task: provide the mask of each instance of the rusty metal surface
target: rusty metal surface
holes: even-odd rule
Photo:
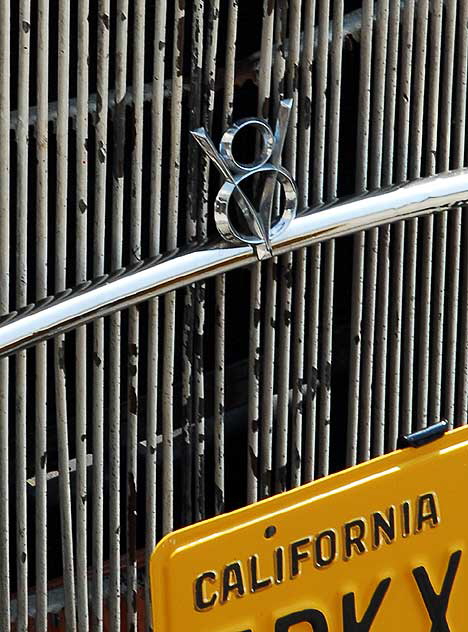
[[[434,216],[411,220],[313,246],[207,280],[127,309],[0,361],[0,626],[1,630],[150,630],[150,603],[145,564],[157,539],[174,528],[237,507],[396,448],[397,436],[446,417],[452,427],[466,422],[468,411],[468,227],[464,208]],[[5,314],[78,283],[216,234],[212,211],[219,179],[190,139],[189,130],[204,126],[216,142],[232,120],[258,115],[274,120],[281,97],[294,97],[295,104],[282,162],[297,180],[301,208],[466,165],[466,125],[468,50],[468,0],[355,1],[351,0],[197,0],[81,1],[75,4],[0,0],[0,310]]]

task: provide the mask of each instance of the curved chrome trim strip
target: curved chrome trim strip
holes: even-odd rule
[[[173,253],[99,279],[27,308],[20,313],[13,312],[4,318],[0,326],[0,357],[4,356],[119,310],[206,278],[254,263],[258,259],[250,246],[231,246],[217,242],[204,244]],[[272,245],[274,256],[329,239],[339,237],[376,226],[468,204],[468,168],[415,181],[311,210],[297,217]]]

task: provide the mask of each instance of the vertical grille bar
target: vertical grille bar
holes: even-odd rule
[[[428,396],[429,401],[428,405],[429,423],[439,420],[441,411],[444,310],[446,285],[445,281],[446,269],[447,237],[447,214],[443,213],[435,219],[435,250],[433,256],[433,271],[432,322],[433,336],[430,347],[431,358],[430,367],[430,390]],[[440,135],[443,124],[443,118],[439,124],[439,108],[442,101],[446,112],[450,105],[447,101],[448,96],[446,89],[443,72],[441,86],[441,65],[445,68],[442,58],[442,33],[443,1],[434,4],[432,14],[433,23],[432,46],[435,64],[431,64],[431,82],[429,88],[429,112],[427,117],[429,129],[427,145],[429,174],[438,172],[439,154],[444,153],[443,145],[449,142],[450,130],[446,130],[446,136],[444,140]],[[454,37],[444,50],[446,63],[450,53],[453,58]]]
[[[7,313],[9,309],[9,215],[10,198],[9,189],[10,165],[10,131],[9,127],[10,95],[10,0],[1,0],[0,5],[0,11],[2,18],[0,22],[0,145],[2,149],[0,159],[0,219],[2,228],[0,235],[0,313]],[[9,463],[8,376],[9,360],[5,359],[0,362],[0,490],[2,501],[0,505],[0,625],[7,631],[10,626],[9,582],[10,578],[9,555]]]
[[[291,423],[291,448],[290,452],[291,486],[296,488],[301,482],[303,415],[304,350],[305,324],[306,263],[307,259],[306,249],[302,249],[291,258],[294,263],[294,299],[292,307],[292,316],[294,324],[292,338],[291,378],[292,396]],[[297,168],[299,125],[298,119],[299,101],[300,44],[301,20],[301,9],[300,2],[293,0],[290,4],[289,46],[287,69],[287,95],[294,100],[291,115],[286,156],[287,163],[292,176],[296,178]]]
[[[223,513],[225,502],[225,430],[224,426],[225,420],[225,370],[226,354],[225,349],[226,329],[225,325],[226,317],[226,278],[224,274],[216,278],[215,283],[215,341],[214,378],[215,382],[214,409],[214,447],[215,469],[215,514]],[[227,128],[232,122],[232,115],[234,99],[235,64],[237,31],[238,5],[236,0],[230,0],[228,7],[227,20],[226,50],[223,109],[223,127]]]
[[[278,351],[272,350],[268,352],[277,362],[277,370],[268,368],[268,389],[272,383],[272,394],[274,399],[275,381],[278,382],[276,416],[274,410],[272,418],[262,424],[268,429],[272,437],[276,426],[275,474],[274,478],[277,491],[284,491],[290,483],[288,479],[289,445],[289,373],[290,333],[288,329],[291,317],[291,306],[287,304],[291,297],[291,292],[287,286],[292,284],[292,271],[285,266],[285,262],[292,263],[292,257],[273,258],[270,263],[271,269],[267,269],[267,297],[265,313],[265,348],[277,341]],[[285,95],[285,87],[289,82],[286,51],[283,43],[288,34],[288,4],[277,3],[276,10],[274,36],[272,90],[272,105],[277,110],[281,96]],[[284,150],[289,151],[288,142]],[[265,353],[265,363],[269,359]]]
[[[138,488],[137,465],[139,407],[139,360],[140,354],[139,339],[140,325],[138,309],[132,306],[129,311],[128,358],[128,405],[127,428],[127,504],[126,508],[127,520],[127,631],[135,630],[138,624],[137,615],[137,526],[138,512],[137,508]],[[145,0],[138,0],[134,5],[133,61],[134,139],[132,158],[131,201],[130,242],[130,258],[132,262],[141,260],[142,176],[144,105],[144,64],[145,42]]]
[[[413,378],[412,371],[414,352],[414,279],[416,260],[416,245],[415,238],[417,225],[415,221],[398,224],[395,237],[395,248],[401,263],[396,269],[402,270],[404,262],[405,240],[406,246],[414,256],[414,260],[410,260],[411,269],[406,269],[404,273],[395,277],[396,297],[403,296],[403,282],[405,287],[405,293],[403,306],[397,303],[398,308],[392,327],[394,334],[395,344],[402,350],[403,362],[400,381],[400,366],[395,362],[392,366],[392,376],[398,386],[393,389],[390,404],[390,412],[391,420],[395,420],[395,426],[401,412],[400,433],[407,433],[411,431],[412,423],[412,383]],[[400,85],[400,92],[402,96],[400,105],[398,155],[396,178],[398,182],[406,179],[409,173],[409,155],[410,119],[412,104],[411,92],[412,78],[412,62],[414,35],[414,21],[415,5],[414,0],[410,0],[402,12],[402,69]],[[405,325],[404,330],[400,322],[400,314],[403,314]],[[405,339],[404,348],[401,343],[402,331]],[[401,395],[401,406],[399,401]]]
[[[160,251],[162,172],[164,95],[164,76],[166,41],[166,15],[167,9],[166,0],[162,0],[156,4],[154,35],[153,83],[152,81],[153,95],[151,117],[152,122],[151,153],[152,157],[151,176],[151,209],[149,226],[150,234],[149,252],[151,257],[157,255]],[[148,388],[146,446],[146,525],[145,554],[147,568],[157,535],[157,452],[158,390],[160,382],[159,367],[159,301],[155,299],[149,303],[148,328]],[[145,611],[147,627],[151,626],[152,615],[150,597],[149,575],[147,572],[145,590]]]
[[[460,345],[461,349],[458,370],[460,377],[460,390],[457,405],[457,417],[462,425],[466,422],[468,415],[468,297],[468,231],[465,231],[462,237],[462,256],[461,265],[462,273],[461,312],[462,316]],[[468,36],[468,27],[466,19],[468,12],[468,8],[465,3],[460,20],[459,38],[461,50],[459,61],[459,86],[456,118],[459,125],[456,154],[457,164],[465,164],[466,122],[466,109],[467,99],[466,88],[467,84]]]
[[[467,311],[464,311],[462,325],[462,351],[460,360],[461,372],[461,390],[459,398],[459,413],[460,425],[465,424],[468,416],[468,322]],[[464,248],[462,262],[462,268],[464,281],[462,287],[462,307],[468,306],[468,256],[467,252],[468,238],[465,233],[463,244]]]
[[[54,362],[58,461],[61,538],[65,597],[66,628],[72,632],[76,631],[75,566],[74,561],[71,502],[68,430],[67,397],[65,366],[65,336],[61,335],[54,340]],[[59,10],[58,49],[58,71],[57,75],[58,89],[57,124],[56,132],[57,146],[57,169],[55,243],[55,291],[61,291],[66,288],[67,252],[68,165],[68,137],[69,77],[70,55],[69,47],[70,31],[70,5],[61,2]]]
[[[277,401],[276,420],[275,425],[275,385],[276,373],[275,368],[276,356],[277,330],[280,326],[277,307],[278,295],[278,275],[279,269],[278,258],[274,257],[265,264],[266,289],[266,297],[263,308],[264,318],[264,338],[262,400],[261,404],[262,410],[263,427],[271,436],[276,443],[275,452],[270,458],[274,464],[271,482],[276,492],[284,491],[287,487],[288,441],[287,432],[287,426],[280,421],[285,417],[278,417],[279,401]],[[272,104],[276,112],[281,98],[284,93],[285,65],[285,51],[281,43],[284,39],[286,4],[278,3],[275,17],[272,86]],[[268,451],[269,447],[265,441],[264,452]],[[276,437],[274,438],[275,427],[276,425]]]
[[[103,632],[103,567],[104,557],[103,553],[104,503],[104,319],[94,322],[93,353],[93,432],[92,535],[93,582],[92,603],[92,632]],[[110,6],[109,0],[99,0],[97,32],[98,36],[97,67],[97,105],[95,130],[96,144],[95,208],[93,253],[94,257],[93,270],[94,275],[101,275],[104,271],[105,241],[105,225],[107,161],[108,109],[109,101],[108,93],[109,73],[109,40]]]
[[[195,513],[199,515],[199,479],[197,474],[200,450],[195,447],[198,434],[194,388],[195,381],[194,370],[194,343],[195,309],[197,288],[193,284],[184,289],[184,320],[182,350],[183,355],[182,398],[184,451],[183,478],[184,523],[189,524],[193,521],[195,503]],[[204,15],[203,2],[194,2],[192,11],[191,52],[191,62],[190,77],[191,87],[189,99],[190,120],[189,125],[191,130],[198,128],[202,123],[201,105],[202,95]],[[190,242],[196,239],[197,221],[202,200],[199,194],[201,189],[200,172],[203,177],[207,162],[200,156],[203,166],[200,170],[198,148],[192,141],[188,146],[189,151],[187,189],[187,205],[185,222],[186,240]]]
[[[163,361],[164,369],[162,381],[163,395],[162,405],[163,425],[163,531],[168,534],[173,528],[173,500],[174,490],[173,467],[173,391],[174,369],[173,363],[174,345],[175,301],[175,295],[172,293],[164,297],[164,352]]]
[[[122,318],[119,312],[110,317],[109,398],[109,573],[109,627],[117,632],[121,629],[121,504],[120,500],[121,488],[121,446],[122,384],[121,349],[122,339]],[[111,261],[112,269],[119,269],[123,262],[123,217],[124,195],[124,157],[126,130],[126,114],[125,99],[127,87],[128,23],[129,11],[128,0],[119,0],[117,7],[116,26],[114,117],[113,121],[114,145],[114,166],[112,184],[112,248]]]
[[[446,305],[449,311],[447,315],[447,339],[445,365],[440,367],[441,376],[440,381],[445,384],[445,402],[442,412],[452,427],[454,422],[455,388],[456,342],[458,323],[461,228],[462,209],[454,209],[454,215],[449,219],[446,215],[444,223],[447,228],[447,246],[451,255],[447,264],[447,298]],[[455,51],[457,16],[457,4],[456,0],[450,0],[446,7],[446,39],[445,56],[442,85],[443,105],[441,110],[440,161],[440,168],[447,171],[450,167],[451,150],[454,146],[451,133],[452,115],[454,108],[454,97],[453,90],[455,74]],[[437,346],[442,355],[444,337],[443,322],[441,318],[438,329],[439,340]],[[459,59],[463,59],[462,47],[459,42],[457,51]],[[444,273],[446,272],[446,265],[445,260],[442,264]],[[435,412],[440,417],[440,412]]]
[[[363,423],[358,426],[361,379],[361,367],[362,337],[361,324],[363,316],[364,284],[365,234],[360,233],[354,237],[352,304],[350,352],[350,375],[348,417],[347,456],[347,465],[355,465],[358,459],[368,458],[370,428]],[[357,132],[357,152],[356,191],[365,191],[367,186],[368,152],[370,109],[371,60],[373,23],[373,3],[367,0],[363,3],[362,16],[359,103],[358,123]],[[359,439],[360,449],[358,454],[358,429],[362,430],[362,435]]]
[[[310,303],[311,307],[307,315],[310,340],[306,350],[306,370],[305,374],[306,388],[305,413],[304,417],[306,428],[303,461],[303,479],[306,483],[314,478],[315,462],[316,416],[317,366],[318,351],[317,346],[317,310],[319,290],[319,246],[311,248],[309,256],[309,274],[311,289]],[[303,198],[304,202],[309,203],[310,189],[309,181],[311,170],[311,149],[312,141],[310,132],[311,124],[313,96],[313,68],[315,37],[315,22],[316,4],[315,0],[307,0],[305,5],[304,22],[304,38],[303,42],[301,76],[303,102],[300,112],[304,120],[299,125],[304,130],[300,135],[300,150],[304,159],[298,163],[298,189]]]
[[[259,263],[251,267],[250,292],[249,355],[248,447],[247,470],[247,502],[252,503],[259,497],[258,482],[264,480],[264,467],[259,458],[260,388],[260,355],[261,289],[261,268]],[[258,116],[267,115],[270,90],[273,43],[275,8],[272,3],[264,0],[263,7],[263,16],[258,95]],[[260,488],[260,498],[263,492]]]
[[[458,362],[452,360],[451,381],[453,390],[456,384],[457,373],[460,373],[458,401],[455,402],[457,423],[461,424],[465,423],[468,415],[468,321],[466,317],[468,310],[468,289],[467,280],[468,276],[467,249],[466,237],[462,235],[461,240],[462,252],[460,256],[460,277],[459,285],[461,289],[459,303],[462,307],[460,323],[460,356]],[[455,165],[465,165],[465,159],[467,87],[468,83],[468,3],[463,3],[458,22],[459,51],[458,58],[458,68],[456,85],[458,86],[455,110],[456,132],[454,142]],[[451,343],[450,347],[456,352],[458,346],[451,331],[452,335],[449,339]],[[455,284],[451,287],[451,292],[455,293],[456,289]],[[449,353],[448,357],[453,359],[454,355]]]
[[[274,377],[276,326],[276,280],[277,260],[270,260],[265,266],[265,297],[263,305],[264,318],[263,323],[264,333],[262,367],[262,386],[261,405],[262,427],[261,449],[262,475],[270,480],[272,476],[273,458],[274,405]],[[285,470],[275,466],[275,488],[278,492],[284,489],[285,481],[281,474]],[[282,453],[279,459],[281,463],[286,462],[287,456]]]
[[[164,66],[166,50],[166,4],[164,0],[156,4],[154,31],[153,86],[153,97],[151,111],[152,134],[151,139],[151,207],[149,229],[150,234],[149,249],[150,256],[156,256],[161,250],[161,201],[164,94]],[[157,500],[157,438],[159,371],[159,300],[150,301],[148,313],[148,395],[146,425],[146,526],[145,555],[147,568],[156,538]],[[147,626],[150,630],[152,616],[149,579],[148,572],[145,584],[145,616]]]
[[[404,223],[400,222],[393,229],[391,236],[393,242],[394,260],[393,268],[389,270],[392,280],[388,287],[392,297],[388,312],[388,339],[389,365],[387,378],[388,390],[388,398],[387,421],[388,434],[387,447],[391,450],[396,449],[398,436],[401,348],[401,321],[402,315]],[[382,172],[382,180],[384,184],[392,184],[396,171],[395,140],[395,128],[397,124],[397,114],[396,110],[398,81],[398,58],[401,14],[399,3],[390,3],[386,97],[387,103],[384,134],[384,148]]]
[[[386,83],[383,137],[382,164],[382,184],[392,184],[395,170],[395,129],[397,125],[396,115],[398,76],[398,71],[402,71],[398,64],[399,60],[398,55],[399,51],[400,23],[401,18],[400,5],[398,2],[389,2],[388,29],[387,56],[385,77]]]
[[[74,561],[72,524],[71,509],[70,476],[68,445],[68,419],[66,407],[67,403],[67,395],[64,370],[64,339],[61,337],[55,340],[54,351],[55,373],[55,388],[57,404],[56,408],[57,440],[59,479],[61,540],[65,597],[65,613],[67,629],[71,632],[76,631],[76,611]]]
[[[317,289],[313,291],[313,297],[310,334],[313,340],[314,356],[312,366],[318,368],[318,382],[315,389],[315,415],[318,407],[318,441],[317,476],[323,476],[328,473],[329,465],[329,454],[330,426],[323,400],[329,382],[327,365],[331,352],[331,343],[327,329],[333,323],[326,323],[327,317],[330,311],[332,276],[333,278],[333,263],[331,257],[333,247],[317,245],[311,248],[312,258],[311,282]],[[319,7],[319,28],[316,73],[317,79],[315,125],[316,149],[314,157],[313,190],[313,202],[319,204],[325,199],[325,186],[327,119],[327,98],[329,54],[329,34],[330,0],[321,0]],[[320,318],[325,325],[324,337],[322,341],[323,348],[318,359],[319,350]],[[324,281],[324,301],[320,309],[320,288],[322,277]]]
[[[326,198],[330,200],[335,199],[337,195],[338,178],[341,99],[342,75],[343,33],[344,0],[334,0],[333,9],[333,30],[330,66],[330,79],[331,91],[330,98],[329,137],[329,165],[328,180],[326,190]],[[331,382],[333,343],[334,302],[335,262],[335,241],[325,244],[324,251],[324,264],[325,268],[324,281],[324,290],[322,314],[322,329],[323,333],[322,354],[322,374],[325,378],[321,382],[321,425],[328,428],[331,421],[331,408],[332,386]],[[322,470],[323,474],[328,473],[330,465],[330,432],[322,445],[322,449],[327,452],[323,459],[325,466]]]
[[[173,529],[174,474],[173,467],[173,396],[174,374],[175,316],[176,297],[174,292],[164,298],[164,350],[163,363],[164,367],[162,388],[163,400],[163,532],[167,533]],[[185,10],[185,3],[179,3],[175,6],[172,81],[171,120],[171,166],[169,188],[169,210],[167,236],[167,250],[175,249],[177,243],[177,219],[179,203],[180,154],[181,150],[181,117],[183,90],[183,53]]]
[[[40,300],[48,295],[47,278],[48,213],[48,78],[49,48],[48,44],[49,30],[49,0],[40,0],[38,14],[37,114],[36,139],[37,176],[36,225],[36,298]],[[46,632],[47,626],[47,469],[47,343],[42,343],[36,347],[36,372],[35,376],[36,390],[35,463],[36,495],[35,511],[36,525],[36,629],[40,632]]]
[[[367,394],[366,400],[367,404],[366,419],[372,420],[373,433],[371,440],[371,452],[373,456],[383,454],[385,430],[385,403],[387,346],[388,298],[390,231],[389,225],[372,230],[371,243],[375,236],[376,252],[370,245],[371,275],[375,274],[375,289],[370,289],[374,327],[372,331],[371,326],[372,318],[368,315],[370,346],[370,352],[368,360],[367,378],[364,382],[364,390]],[[386,100],[385,90],[386,86],[388,33],[389,17],[389,2],[386,0],[379,5],[376,19],[375,38],[376,44],[375,48],[372,125],[371,152],[370,189],[376,189],[382,185],[382,170],[385,110]],[[372,419],[372,400],[374,394],[374,418]]]
[[[284,457],[284,462],[278,462],[278,471],[287,470],[288,458],[292,452],[291,440],[289,400],[290,378],[291,345],[292,308],[293,270],[293,259],[292,252],[277,258],[278,280],[278,293],[276,319],[278,326],[278,342],[277,371],[278,397],[276,423],[281,439],[281,451]],[[287,7],[278,3],[277,9],[278,33],[280,40],[274,60],[277,65],[275,82],[281,94],[284,90],[287,96],[293,96],[295,88],[293,78],[297,70],[291,61],[290,55],[294,53],[294,47],[293,40],[297,26],[297,22],[292,21],[288,28],[288,14],[287,9],[291,10],[292,0]],[[292,113],[289,130],[285,145],[285,164],[289,170],[295,171],[293,159],[296,131],[293,126],[297,125],[296,116]],[[267,478],[266,485],[262,489],[262,497],[271,494],[270,482]],[[281,43],[289,36],[290,48],[287,55]],[[288,484],[286,475],[283,480]],[[267,115],[266,109],[264,106],[264,115]],[[268,58],[265,62],[268,69]],[[272,77],[268,75],[268,82]],[[290,484],[294,484],[291,479]]]
[[[412,220],[407,223],[406,248],[406,263],[404,319],[406,325],[404,336],[406,343],[405,347],[402,397],[403,401],[403,428],[407,424],[410,429],[412,428],[414,409],[413,401],[414,381],[415,349],[416,286],[417,259],[418,241],[418,220]],[[421,33],[420,5],[418,5],[417,12],[415,6],[414,15],[417,20],[414,25],[413,35],[415,50],[415,59],[413,67],[412,97],[410,118],[411,124],[411,130],[408,137],[409,150],[408,155],[408,175],[412,178],[418,177],[420,173],[422,134],[423,100],[425,64],[425,37]],[[423,25],[427,29],[426,23],[423,19]],[[427,4],[425,8],[427,14]]]
[[[212,0],[209,4],[208,25],[204,82],[204,121],[208,129],[212,131],[215,106],[215,93],[220,13],[220,0]],[[195,348],[196,372],[196,400],[198,408],[196,412],[196,420],[201,428],[199,435],[203,431],[203,445],[201,440],[197,443],[206,451],[206,443],[207,429],[205,425],[206,421],[204,351],[206,295],[206,284],[200,284],[197,288],[197,311],[196,316],[198,329],[197,344]],[[206,239],[208,234],[208,221],[210,213],[209,202],[209,190],[210,164],[208,160],[204,172],[202,193],[203,201],[199,223],[198,235],[199,239]],[[205,480],[205,455],[203,455],[203,461],[200,465],[201,474]],[[206,518],[206,497],[201,518]],[[214,498],[215,506],[218,501]]]
[[[196,519],[202,519],[206,518],[206,502],[205,469],[207,429],[206,425],[205,396],[204,346],[205,326],[206,284],[202,283],[196,285],[195,300],[195,326],[194,363],[195,375],[194,394],[195,398],[194,415],[196,427],[197,468],[195,474],[198,505],[196,509]],[[215,95],[214,87],[216,80],[216,59],[218,47],[219,12],[219,0],[211,0],[208,5],[206,36],[204,59],[202,111],[203,122],[206,129],[212,130],[213,122]],[[208,201],[209,195],[210,161],[205,157],[202,163],[201,199],[197,230],[197,238],[203,241],[207,236],[207,231],[209,211]]]
[[[16,240],[17,247],[16,278],[20,281],[16,285],[16,303],[19,308],[27,304],[27,220],[28,198],[28,154],[29,132],[28,118],[29,96],[30,30],[30,1],[21,1],[19,15],[19,34],[18,103],[18,125],[16,131],[17,153],[17,217]],[[15,400],[16,414],[16,512],[17,602],[17,615],[16,624],[18,632],[26,632],[28,624],[28,568],[29,564],[27,514],[27,490],[26,486],[27,470],[27,391],[26,352],[20,352],[16,357],[16,396]]]
[[[76,584],[77,606],[77,624],[80,631],[87,632],[89,628],[87,533],[88,523],[87,517],[88,509],[87,458],[87,377],[87,327],[77,329],[75,350],[76,366],[75,445],[76,455]],[[88,64],[89,52],[89,0],[79,2],[78,18],[77,106],[76,133],[76,243],[76,283],[86,281],[88,275],[87,262],[88,200],[88,124],[89,68]]]
[[[259,390],[265,389],[263,395],[258,397],[257,422],[257,428],[252,428],[252,433],[260,433],[259,469],[257,483],[259,486],[258,498],[264,498],[272,494],[272,476],[273,462],[272,458],[273,444],[273,419],[271,403],[271,397],[273,389],[273,363],[266,364],[273,356],[274,332],[270,322],[266,322],[269,317],[274,319],[273,300],[276,285],[273,281],[273,261],[268,266],[268,278],[267,283],[263,290],[266,294],[265,317],[263,324],[263,342],[261,342],[261,331],[262,327],[261,310],[256,314],[259,346],[257,350],[258,358],[256,365],[258,373],[255,377]],[[281,18],[286,9],[275,7],[271,1],[268,8],[264,2],[264,27],[262,32],[260,80],[258,106],[258,115],[268,119],[271,110],[270,103],[272,96],[272,80],[277,81],[277,76],[273,74],[271,70],[272,64],[278,64],[279,50],[275,60],[274,55],[275,19],[277,23],[277,28],[281,28]],[[262,311],[264,307],[261,297],[263,282],[260,265],[254,275],[258,274],[258,287],[259,301]],[[263,356],[263,368],[260,350],[260,343]],[[270,401],[264,400],[268,395]],[[269,407],[264,410],[264,405]],[[281,89],[278,83],[279,93]]]
[[[423,236],[422,243],[422,259],[420,309],[418,317],[419,346],[418,355],[418,371],[422,377],[418,380],[417,396],[416,423],[417,429],[427,426],[427,409],[430,315],[431,285],[432,280],[431,269],[431,260],[433,244],[433,217],[428,217],[417,223]],[[424,1],[417,5],[416,34],[416,91],[414,104],[415,110],[415,120],[412,127],[414,141],[412,145],[414,149],[411,177],[418,177],[422,174],[424,111],[424,104],[425,86],[429,3]]]
[[[418,320],[419,340],[418,369],[419,378],[418,390],[417,427],[421,428],[426,426],[428,422],[428,402],[430,347],[430,331],[432,280],[432,252],[434,241],[434,219],[431,215],[421,221],[423,237],[420,312]],[[438,12],[431,21],[430,36],[431,42],[429,60],[431,67],[428,84],[428,125],[427,129],[429,149],[433,151],[437,139],[432,137],[436,134],[438,113],[435,105],[436,93],[440,76],[440,29],[439,25],[440,17]],[[429,18],[426,6],[426,11],[420,15],[420,31],[424,53],[426,57],[428,24]],[[423,156],[420,154],[418,175],[421,175],[424,169],[422,165]],[[434,162],[430,157],[427,163],[428,169],[433,170]],[[424,102],[424,88],[421,94],[421,101]],[[421,129],[421,144],[423,131]],[[421,123],[423,114],[421,109]]]
[[[194,473],[198,465],[198,457],[194,455],[194,445],[196,441],[197,424],[194,425],[195,412],[194,379],[194,348],[195,304],[196,286],[190,285],[184,290],[184,302],[182,342],[182,402],[183,446],[182,487],[183,509],[183,524],[191,524],[194,516],[194,504],[196,512],[199,506],[197,490],[194,492],[194,487],[198,487],[199,480],[194,481]],[[189,128],[193,130],[202,124],[201,106],[203,53],[203,3],[196,2],[193,6],[191,40],[190,94],[188,99],[189,115]],[[185,238],[188,243],[196,240],[198,211],[201,203],[200,192],[200,168],[196,143],[191,142],[188,147],[187,182],[187,203],[185,215]]]
[[[249,330],[249,366],[248,425],[247,488],[247,503],[253,503],[258,499],[257,479],[259,471],[258,446],[259,402],[259,378],[258,373],[260,342],[259,317],[261,306],[260,296],[261,286],[260,264],[255,264],[252,268],[250,282],[250,307]]]

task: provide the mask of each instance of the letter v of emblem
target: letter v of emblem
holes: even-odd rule
[[[272,242],[279,234],[283,232],[294,217],[297,209],[297,191],[295,183],[288,171],[281,166],[281,158],[293,103],[291,99],[281,100],[274,134],[267,122],[259,118],[244,119],[235,123],[223,134],[218,151],[206,130],[202,128],[192,131],[192,135],[226,180],[219,190],[215,202],[215,223],[220,234],[226,241],[248,243],[254,248],[259,259],[263,259],[273,255]],[[247,164],[235,159],[233,148],[234,142],[238,133],[247,128],[255,128],[260,134],[261,140],[259,154],[254,162]],[[230,206],[231,196],[238,207],[242,221],[235,221]],[[254,191],[256,195],[249,195],[244,189],[244,184],[250,184],[250,191]],[[283,190],[283,200],[279,203],[278,184]],[[253,177],[255,182],[246,182]]]

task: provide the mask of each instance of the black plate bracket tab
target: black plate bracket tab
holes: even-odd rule
[[[405,435],[400,437],[398,441],[398,448],[413,447],[417,448],[427,444],[440,438],[445,434],[449,427],[447,421],[444,420],[410,434]]]

